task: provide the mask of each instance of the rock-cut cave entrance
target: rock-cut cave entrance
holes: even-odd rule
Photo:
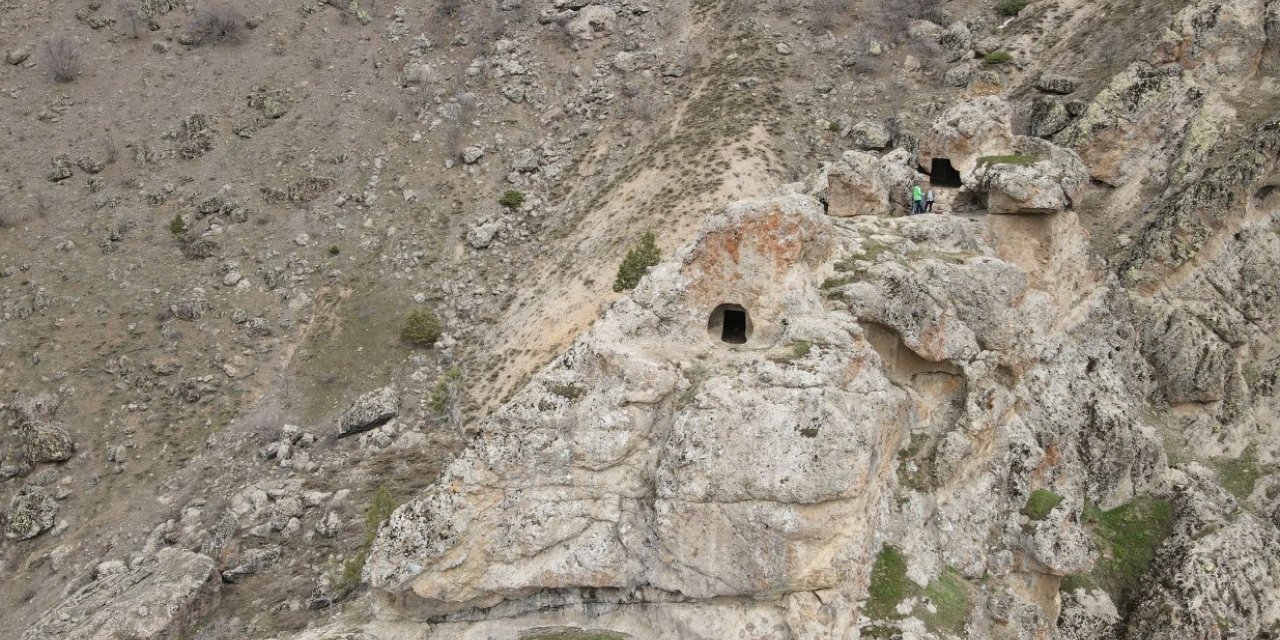
[[[930,184],[933,186],[957,188],[963,186],[960,173],[953,166],[948,158],[933,158],[931,162],[930,175]]]
[[[713,338],[729,344],[745,344],[752,334],[752,324],[747,310],[741,305],[727,303],[718,305],[712,312],[709,318],[707,327],[709,335]]]

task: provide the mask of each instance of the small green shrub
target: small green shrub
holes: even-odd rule
[[[645,274],[660,261],[660,253],[656,245],[656,236],[651,232],[646,232],[641,238],[638,244],[631,248],[619,268],[613,287],[615,292],[634,289]]]
[[[1044,520],[1053,509],[1063,501],[1063,497],[1051,491],[1044,489],[1036,489],[1029,496],[1026,504],[1021,512],[1032,520],[1037,521]]]
[[[574,400],[584,396],[587,392],[587,388],[571,383],[569,384],[560,384],[552,385],[549,389],[553,394],[569,400]]]
[[[1013,58],[1012,54],[1007,51],[1002,50],[998,50],[990,53],[983,57],[983,63],[986,65],[997,65],[1006,63],[1011,61]]]
[[[339,255],[341,251],[339,245],[333,244],[328,248],[328,252],[330,256],[335,256]]]
[[[517,190],[507,190],[498,201],[500,205],[510,210],[518,209],[524,203],[525,195],[521,192]]]
[[[437,381],[429,402],[439,421],[452,427],[460,427],[463,421],[463,404],[465,393],[465,379],[461,370],[456,367],[452,367]]]
[[[995,6],[996,13],[1008,17],[1012,17],[1017,15],[1029,4],[1028,0],[1001,0]]]
[[[180,215],[176,214],[169,224],[170,233],[176,236],[181,236],[187,231],[187,227],[184,221]]]
[[[428,310],[417,310],[408,315],[402,328],[401,335],[407,341],[416,346],[425,347],[431,347],[439,338],[443,330],[443,325],[437,316]]]

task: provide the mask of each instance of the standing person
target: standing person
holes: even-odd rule
[[[935,196],[934,191],[932,187],[927,191],[925,203],[925,207],[924,211],[931,214],[935,200]]]
[[[924,196],[923,191],[919,184],[914,184],[912,190],[912,206],[911,215],[915,215],[924,212]]]

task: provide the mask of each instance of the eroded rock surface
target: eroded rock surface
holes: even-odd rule
[[[23,634],[23,640],[44,640],[48,638],[71,640],[109,640],[126,637],[141,640],[168,640],[181,637],[218,603],[220,582],[212,560],[203,555],[166,547],[153,555],[134,560],[127,570],[103,573],[73,593]]]

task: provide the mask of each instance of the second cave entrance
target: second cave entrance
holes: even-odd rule
[[[708,333],[713,338],[729,344],[745,344],[752,333],[752,326],[747,310],[741,305],[727,303],[718,305],[712,312],[708,320]]]
[[[933,158],[931,162],[930,173],[930,186],[947,187],[957,188],[963,186],[960,173],[953,166],[948,158]]]

